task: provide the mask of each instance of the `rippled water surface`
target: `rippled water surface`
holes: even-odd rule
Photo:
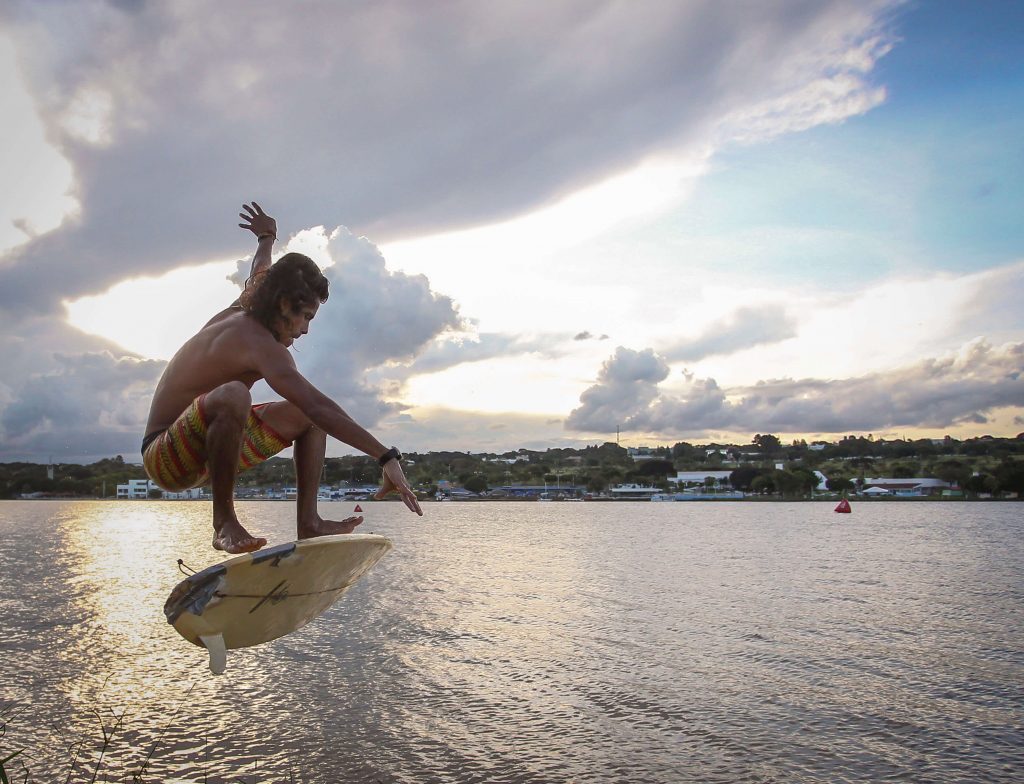
[[[0,502],[0,710],[7,723],[0,756],[26,748],[7,768],[41,782],[87,781],[99,765],[99,780],[170,782],[865,782],[1024,781],[1024,504],[866,503],[839,517],[827,503],[430,504],[418,519],[396,503],[366,503],[363,530],[388,535],[396,547],[349,594],[317,621],[286,638],[229,655],[226,675],[210,676],[204,652],[181,639],[162,617],[163,600],[178,581],[177,557],[198,569],[222,560],[209,548],[209,504],[194,502]],[[292,539],[294,506],[285,502],[240,504],[249,528],[277,542]],[[351,504],[323,504],[322,512],[345,516]]]

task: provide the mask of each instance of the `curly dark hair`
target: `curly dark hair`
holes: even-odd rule
[[[269,330],[277,340],[280,335],[274,326],[280,314],[280,302],[287,299],[294,314],[318,301],[322,304],[327,301],[329,294],[329,282],[312,259],[302,254],[292,252],[284,255],[264,273],[248,283],[248,289],[242,299],[242,307]]]

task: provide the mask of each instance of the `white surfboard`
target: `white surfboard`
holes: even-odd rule
[[[252,646],[278,638],[300,628],[324,612],[339,598],[393,546],[389,539],[371,534],[348,534],[319,537],[291,542],[240,555],[189,576],[174,588],[164,607],[166,618],[185,639],[209,650],[211,672],[219,675],[226,669],[226,650]]]

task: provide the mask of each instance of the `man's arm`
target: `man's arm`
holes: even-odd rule
[[[251,231],[257,237],[258,247],[254,257],[247,285],[259,274],[268,270],[271,265],[271,259],[273,244],[277,237],[277,228],[275,219],[265,214],[260,205],[254,201],[250,204],[243,204],[243,212],[239,212],[239,217],[243,219],[244,223],[238,223],[239,227]]]
[[[259,276],[268,271],[272,263],[272,250],[277,237],[276,220],[265,214],[259,204],[254,201],[250,204],[243,204],[244,212],[240,212],[239,216],[246,223],[238,223],[239,227],[253,232],[257,239],[257,250],[254,256],[249,276],[246,281],[243,293],[228,309],[241,307],[243,297],[256,285]]]
[[[273,390],[295,405],[318,427],[329,435],[379,460],[389,449],[353,419],[334,401],[319,390],[299,372],[290,353],[275,341],[260,353],[257,362],[259,371]],[[398,460],[392,459],[383,466],[384,478],[378,498],[394,491],[398,492],[409,509],[422,516],[422,511],[414,493],[410,487]]]
[[[272,262],[272,253],[277,231],[276,220],[265,214],[260,206],[254,200],[251,205],[243,204],[244,211],[238,214],[247,223],[238,223],[239,227],[252,231],[257,238],[258,245],[243,292],[232,304],[212,317],[204,326],[208,326],[219,321],[238,310],[242,305],[243,298],[255,286],[258,276],[269,270]]]

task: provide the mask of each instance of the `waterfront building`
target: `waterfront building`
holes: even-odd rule
[[[148,499],[150,490],[160,490],[151,480],[145,479],[130,479],[127,484],[117,484],[117,498],[132,500]]]
[[[876,478],[865,478],[863,483],[865,488],[862,492],[866,493],[874,488],[873,495],[880,495],[880,491],[887,491],[889,495],[908,497],[931,496],[938,496],[951,489],[952,485],[944,480],[933,478],[905,478],[880,477]]]

